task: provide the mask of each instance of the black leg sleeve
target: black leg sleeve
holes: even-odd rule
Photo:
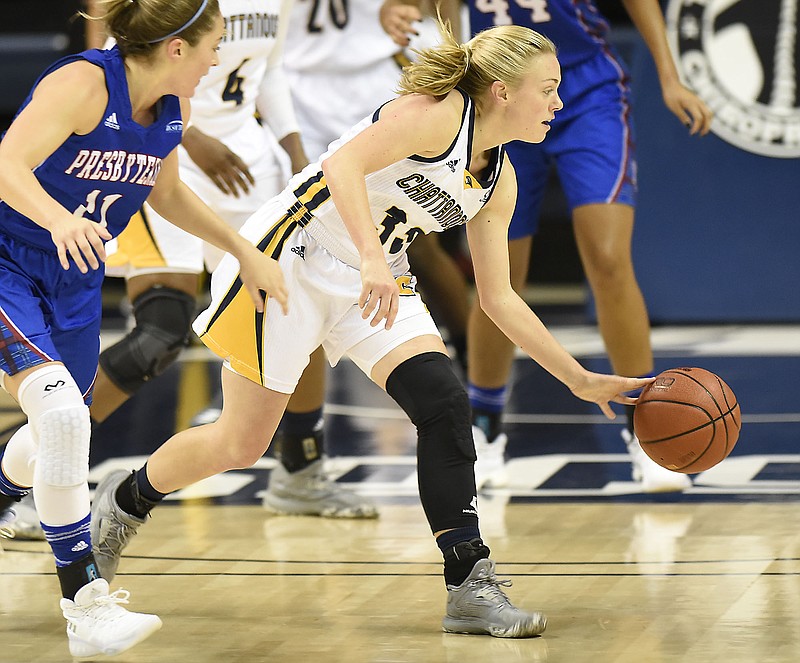
[[[475,451],[471,428],[469,403],[465,389],[453,371],[449,357],[441,353],[431,352],[415,356],[399,365],[387,378],[386,391],[410,417],[418,432],[417,460],[420,498],[429,523],[433,532],[460,527],[477,527],[477,494],[474,473]]]

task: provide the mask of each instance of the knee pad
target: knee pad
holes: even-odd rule
[[[158,286],[142,293],[133,301],[133,311],[136,325],[132,331],[116,344],[100,354],[99,364],[113,383],[128,394],[133,394],[146,382],[164,372],[177,358],[182,350],[189,342],[191,326],[195,308],[195,299],[182,291],[167,287]]]
[[[88,480],[89,462],[89,448],[91,431],[89,409],[85,404],[80,390],[71,375],[63,365],[52,363],[33,372],[20,385],[18,395],[20,405],[28,417],[29,422],[38,441],[37,470],[48,485],[58,487],[71,487],[83,484]]]
[[[386,390],[405,411],[418,429],[417,461],[420,499],[433,532],[462,527],[477,527],[476,488],[474,474],[475,452],[471,429],[469,401],[465,389],[454,372],[449,357],[437,352],[420,354],[400,364],[387,379]]]
[[[432,436],[448,446],[446,453],[454,458],[460,457],[471,462],[476,459],[471,429],[469,401],[464,387],[452,369],[452,361],[445,355],[438,352],[430,352],[415,356],[396,367],[387,379],[386,391],[403,409],[417,428],[422,443],[423,437]]]

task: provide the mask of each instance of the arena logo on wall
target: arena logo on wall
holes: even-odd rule
[[[684,82],[699,94],[715,113],[712,131],[731,144],[750,152],[771,157],[800,158],[800,0],[669,0],[667,11],[668,33]]]

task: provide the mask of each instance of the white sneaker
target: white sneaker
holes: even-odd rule
[[[673,492],[681,492],[692,487],[691,478],[687,475],[669,470],[659,465],[649,458],[641,447],[637,438],[627,429],[623,428],[621,435],[626,444],[628,452],[631,458],[633,481],[641,484],[643,492],[648,493]]]
[[[60,604],[63,614],[67,621],[67,631],[70,652],[73,657],[81,658],[92,657],[99,655],[115,655],[127,650],[142,641],[162,627],[162,621],[155,615],[130,612],[120,605],[128,603],[129,592],[121,589],[109,595],[109,587],[106,580],[99,578],[82,587],[76,595],[74,601],[62,597]]]
[[[482,429],[476,426],[472,426],[472,430],[477,459],[474,467],[477,489],[480,490],[485,487],[505,487],[508,483],[508,477],[505,464],[504,454],[507,442],[507,437],[505,433],[501,433],[490,443]]]

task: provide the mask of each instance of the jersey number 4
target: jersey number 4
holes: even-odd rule
[[[494,14],[493,21],[495,25],[509,25],[514,24],[509,12],[509,0],[475,0],[475,6],[478,11],[487,14]],[[518,6],[531,11],[531,21],[534,23],[542,23],[551,21],[551,16],[548,10],[548,0],[514,0]]]

